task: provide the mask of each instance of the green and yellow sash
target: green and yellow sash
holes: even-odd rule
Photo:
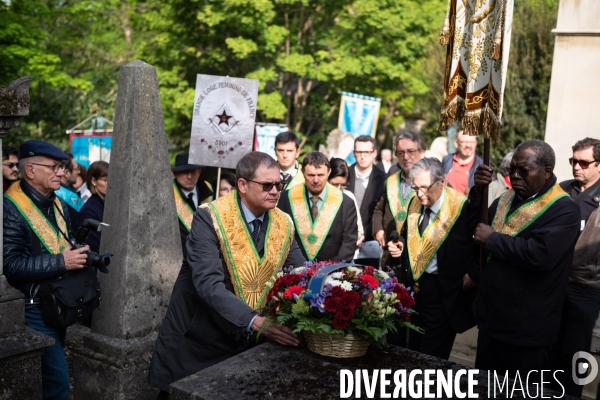
[[[291,220],[288,215],[278,209],[268,210],[268,223],[265,240],[263,258],[259,257],[247,227],[243,213],[238,202],[238,193],[235,191],[210,203],[202,205],[210,214],[233,285],[236,296],[255,310],[261,309],[265,303],[268,290],[266,284],[274,274],[276,270],[282,267],[290,250],[294,235],[294,228]]]
[[[446,238],[455,223],[460,215],[463,206],[466,201],[466,197],[455,190],[446,187],[444,190],[444,196],[440,210],[424,231],[422,237],[418,230],[419,221],[422,211],[422,206],[417,197],[409,205],[407,242],[408,256],[414,280],[418,280],[425,270],[432,258]]]
[[[492,224],[493,229],[498,233],[515,236],[534,222],[538,218],[557,200],[568,195],[562,189],[558,184],[554,184],[553,187],[540,197],[524,204],[515,210],[512,214],[508,215],[508,212],[513,201],[515,194],[514,190],[510,189],[501,195]]]
[[[310,209],[309,202],[305,195],[305,184],[294,186],[289,192],[289,199],[295,226],[307,255],[309,261],[313,261],[319,252],[330,230],[332,224],[341,206],[343,199],[343,192],[327,183],[322,195],[324,193],[323,204],[314,222],[312,219]]]
[[[299,168],[296,174],[293,179],[289,182],[286,188],[286,190],[299,185],[303,185],[305,183],[305,179],[303,174],[301,170],[301,168]]]
[[[389,177],[386,181],[386,190],[389,207],[396,222],[396,228],[397,232],[401,232],[402,227],[407,217],[407,212],[410,201],[415,195],[413,190],[405,201],[403,201],[401,185],[402,170]]]
[[[174,195],[177,213],[179,219],[188,231],[189,233],[192,224],[194,211],[184,199],[181,195],[180,191],[175,182],[175,180],[173,180]]]
[[[56,231],[54,227],[31,200],[22,190],[19,181],[9,187],[4,196],[14,203],[40,241],[51,254],[59,254],[66,248],[71,246],[68,240],[61,233]],[[67,227],[63,218],[59,218],[55,213],[56,222],[61,231],[67,233]],[[58,196],[54,201],[56,206],[63,214],[63,210]]]

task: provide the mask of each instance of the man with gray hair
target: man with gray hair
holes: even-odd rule
[[[194,214],[192,226],[186,244],[186,258],[174,286],[168,309],[156,342],[148,376],[149,383],[162,391],[158,399],[168,399],[169,384],[226,359],[257,344],[257,333],[260,329],[262,335],[284,345],[297,346],[297,337],[287,328],[276,323],[263,326],[266,318],[257,314],[263,306],[268,289],[266,284],[277,270],[285,265],[302,265],[305,261],[294,238],[294,227],[290,218],[275,207],[284,184],[280,179],[279,165],[270,155],[253,151],[241,158],[237,165],[237,190],[197,209]]]
[[[416,195],[411,201],[408,208],[408,215],[403,225],[399,244],[388,242],[389,254],[394,258],[401,258],[401,264],[397,271],[398,280],[414,289],[417,313],[412,318],[412,322],[423,329],[425,333],[410,332],[409,347],[413,350],[448,360],[457,333],[462,333],[475,325],[475,319],[470,307],[476,295],[475,283],[478,277],[477,251],[470,237],[478,220],[472,217],[466,197],[458,192],[447,187],[444,168],[441,162],[435,158],[424,158],[412,166],[410,174],[413,189]]]
[[[562,308],[573,258],[575,244],[580,230],[580,214],[578,206],[560,187],[554,174],[555,154],[548,144],[540,140],[530,140],[520,144],[515,150],[510,164],[509,175],[512,187],[493,203],[489,210],[490,225],[479,223],[473,236],[474,242],[483,246],[487,254],[487,264],[482,268],[475,308],[479,330],[477,354],[475,367],[504,374],[526,376],[531,371],[548,369],[549,348],[556,342]],[[475,185],[471,191],[469,201],[475,204],[481,201],[481,194],[485,186],[492,181],[492,167],[481,164],[475,174]],[[539,375],[528,379],[540,380]],[[475,207],[474,216],[480,216]]]

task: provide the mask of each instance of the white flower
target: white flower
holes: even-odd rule
[[[353,287],[352,288],[352,283],[348,281],[343,281],[341,285],[341,288],[347,291],[352,291]]]
[[[308,269],[305,267],[296,267],[298,268],[294,268],[292,272],[296,274],[297,274],[306,270]]]
[[[333,272],[335,273],[331,273],[329,276],[335,279],[342,279],[344,276],[343,272]]]
[[[355,267],[349,266],[351,267],[347,267],[347,270],[351,272],[356,272],[354,273],[358,274],[362,273],[362,269]]]
[[[338,280],[333,279],[331,276],[328,276],[325,281],[325,285],[330,284],[332,287],[339,286],[343,283],[342,282]]]
[[[384,280],[389,278],[389,275],[385,272],[382,270],[377,269],[375,270]]]

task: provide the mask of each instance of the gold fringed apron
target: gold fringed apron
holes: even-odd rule
[[[189,233],[192,224],[194,211],[192,209],[182,196],[174,180],[173,181],[174,195],[176,208],[178,217]],[[201,201],[201,199],[198,200]]]
[[[412,198],[416,196],[413,190],[405,201],[403,200],[401,188],[401,184],[402,170],[389,177],[386,181],[386,190],[388,203],[396,224],[396,230],[399,234],[407,217],[408,206]]]
[[[266,284],[274,274],[276,270],[282,267],[289,253],[294,236],[294,227],[288,215],[278,209],[268,210],[268,223],[265,240],[263,258],[259,257],[247,227],[243,213],[239,206],[237,190],[231,193],[201,207],[207,210],[211,216],[223,256],[229,272],[236,296],[255,310],[260,310],[266,301],[265,297],[268,292]]]

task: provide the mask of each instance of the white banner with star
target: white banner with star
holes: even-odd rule
[[[189,157],[189,163],[210,166],[228,168],[235,168],[241,157],[253,150],[255,122],[259,80],[205,75],[198,74],[197,79],[193,112]]]

